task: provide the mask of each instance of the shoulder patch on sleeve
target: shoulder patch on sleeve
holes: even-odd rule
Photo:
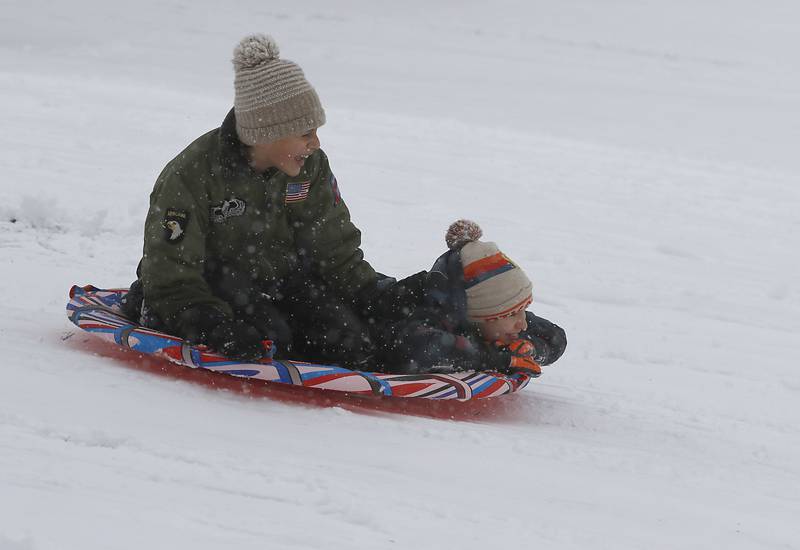
[[[334,199],[334,206],[338,206],[341,201],[341,195],[338,184],[337,179],[331,171],[329,179],[329,184],[333,193]]]
[[[166,241],[172,243],[180,242],[184,238],[188,225],[189,215],[187,211],[174,208],[167,208],[162,225],[164,229],[164,236]]]

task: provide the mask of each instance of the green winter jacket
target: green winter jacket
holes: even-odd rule
[[[204,304],[213,306],[228,317],[239,316],[242,292],[234,295],[229,287],[233,280],[239,291],[244,287],[248,298],[280,293],[280,289],[301,283],[311,275],[344,298],[354,298],[375,285],[376,273],[364,259],[360,246],[360,232],[353,224],[323,151],[319,150],[309,156],[299,176],[291,177],[273,168],[262,174],[254,171],[246,160],[244,147],[235,135],[235,114],[232,109],[221,127],[198,138],[166,166],[159,177],[150,198],[150,207],[145,224],[144,253],[140,268],[145,302],[167,327],[181,335],[184,331],[179,322],[180,313],[192,306]]]

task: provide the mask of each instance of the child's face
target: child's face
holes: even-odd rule
[[[265,144],[258,144],[251,146],[251,160],[255,169],[264,170],[274,166],[289,176],[298,176],[308,156],[320,148],[320,144],[316,129],[314,129],[301,136],[292,136],[284,138]]]
[[[490,342],[499,341],[507,345],[519,337],[519,333],[527,328],[527,324],[525,312],[524,310],[510,316],[495,320],[477,322],[478,328],[484,339]]]

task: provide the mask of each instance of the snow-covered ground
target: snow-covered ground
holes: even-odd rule
[[[495,2],[235,2],[149,0],[138,2],[0,2],[0,297],[5,307],[0,326],[0,549],[433,548],[800,548],[800,336],[800,189],[800,33],[800,4],[777,0]],[[240,37],[253,31],[274,34],[285,57],[299,61],[325,103],[329,122],[319,133],[374,267],[401,277],[427,267],[444,248],[443,231],[456,217],[472,217],[535,280],[535,311],[566,327],[571,342],[566,355],[521,393],[506,399],[503,414],[458,421],[254,399],[144,372],[80,349],[63,309],[72,283],[112,287],[129,285],[141,250],[141,229],[150,189],[162,166],[197,135],[220,124],[232,101],[231,51]]]

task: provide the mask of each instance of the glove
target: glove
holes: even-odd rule
[[[520,338],[513,341],[506,346],[513,356],[522,357],[532,356],[536,349],[533,343],[529,340],[522,338]]]
[[[529,340],[521,338],[513,341],[507,345],[502,346],[510,353],[510,359],[508,365],[509,372],[523,371],[531,376],[538,377],[541,373],[541,366],[536,360],[535,352],[537,347]]]
[[[254,327],[240,320],[226,320],[215,327],[209,334],[207,340],[210,347],[227,357],[247,361],[257,361],[264,357],[265,347],[260,334]]]
[[[180,313],[177,322],[178,333],[191,343],[196,344],[205,344],[220,353],[230,358],[249,361],[256,361],[264,356],[265,349],[262,343],[262,336],[256,328],[240,320],[233,320],[215,307],[205,304],[201,304],[188,308]]]
[[[538,377],[541,373],[541,367],[531,356],[521,357],[512,355],[509,366],[509,369],[512,373],[521,371],[534,377]]]
[[[511,354],[511,358],[509,366],[512,370],[523,370],[535,377],[541,375],[541,366],[536,360],[536,347],[532,341],[521,338],[511,342],[507,347]]]

